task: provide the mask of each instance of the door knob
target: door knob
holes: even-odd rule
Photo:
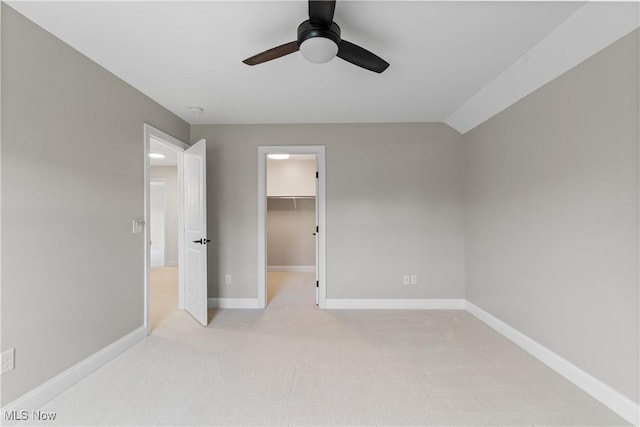
[[[205,245],[210,242],[210,239],[200,239],[198,240],[194,240],[193,243],[199,243]]]

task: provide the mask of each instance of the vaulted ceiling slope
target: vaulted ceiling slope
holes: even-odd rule
[[[297,25],[307,18],[307,1],[91,2],[9,2],[10,6],[193,125],[197,124],[248,123],[436,122],[445,122],[464,133],[638,27],[638,3],[525,2],[496,2],[356,1],[338,0],[334,20],[341,26],[343,38],[374,51],[392,65],[380,75],[335,59],[326,64],[310,64],[298,53],[252,67],[241,63],[244,58],[271,47],[295,40]],[[189,112],[191,106],[204,107],[202,115]]]

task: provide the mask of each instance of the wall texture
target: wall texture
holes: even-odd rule
[[[132,218],[143,218],[143,122],[148,123],[183,140],[189,140],[189,125],[180,119],[2,3],[2,36],[2,157],[1,161],[2,233],[2,350],[15,347],[16,369],[2,375],[2,407],[137,328],[143,326],[143,234],[131,234]]]
[[[214,297],[257,298],[257,269],[246,266],[257,266],[257,166],[259,145],[292,145],[305,144],[326,146],[327,214],[327,298],[464,298],[464,251],[462,197],[463,193],[462,170],[463,155],[460,135],[444,124],[334,124],[330,125],[198,125],[191,128],[192,141],[206,137],[208,144],[207,162],[208,232],[214,243],[209,251],[209,296]],[[401,274],[418,274],[419,285],[402,286]],[[233,274],[233,285],[224,285],[224,274]]]
[[[316,191],[316,182],[315,173],[317,169],[317,163],[316,159],[301,159],[293,157],[287,160],[279,160],[267,159],[267,196],[291,196],[295,195],[302,196],[314,196]]]
[[[267,204],[267,266],[315,266],[316,239],[314,234],[316,222],[315,199],[297,199],[295,209],[293,200],[289,199],[269,198]]]
[[[178,230],[179,202],[178,197],[177,166],[154,166],[149,168],[149,176],[151,180],[159,180],[165,183],[165,190],[164,221],[165,225],[164,230],[165,262],[165,266],[178,267]]]
[[[638,398],[639,322],[638,289],[639,239],[638,98],[638,31],[635,31],[465,135],[467,210],[466,231],[467,299],[637,402]]]

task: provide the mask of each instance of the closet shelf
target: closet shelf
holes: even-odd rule
[[[312,199],[316,197],[311,195],[291,196],[275,196],[269,195],[268,198],[283,199]]]
[[[293,202],[294,210],[297,209],[297,202],[295,202],[299,199],[315,199],[316,196],[311,196],[307,195],[301,196],[272,196],[270,195],[266,197],[269,199],[281,199],[292,200]]]

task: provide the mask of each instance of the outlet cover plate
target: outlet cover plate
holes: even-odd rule
[[[15,348],[11,348],[1,354],[1,374],[5,374],[4,373],[14,369],[15,365],[14,364],[14,358]]]

